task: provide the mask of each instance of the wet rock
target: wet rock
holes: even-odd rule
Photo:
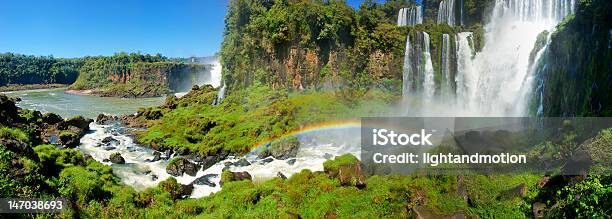
[[[63,121],[63,119],[58,115],[54,113],[48,113],[44,114],[42,118],[43,118],[43,122],[47,123],[48,124],[53,125]]]
[[[361,165],[360,161],[351,154],[345,154],[347,155],[338,156],[333,160],[329,160],[323,163],[324,171],[330,178],[337,178],[342,186],[354,186],[360,189],[365,188],[366,186],[365,178],[361,170]]]
[[[260,161],[260,164],[266,164],[271,162],[274,161],[274,158],[270,157],[268,157]]]
[[[101,149],[108,151],[113,150],[114,150],[117,148],[113,146],[106,146]]]
[[[534,203],[533,202],[532,209],[533,217],[536,218],[540,218],[544,217],[544,215],[546,211],[546,204],[538,202]]]
[[[277,159],[284,160],[290,158],[292,158],[296,156],[300,146],[300,143],[298,139],[294,137],[287,137],[289,138],[284,138],[280,140],[270,143],[270,145],[257,156],[260,158],[273,157]]]
[[[84,154],[83,157],[84,161],[88,161],[89,160],[94,158],[89,154]]]
[[[287,161],[287,164],[292,165],[294,165],[297,160],[298,159],[291,159]]]
[[[229,153],[222,151],[214,155],[209,155],[205,156],[193,157],[199,159],[194,159],[195,162],[199,162],[204,170],[209,168],[220,161],[226,158],[229,154]]]
[[[99,114],[96,119],[96,123],[102,125],[108,125],[114,123],[118,120],[118,117],[113,115],[101,114]]]
[[[107,158],[105,158],[104,157],[103,162],[109,162],[111,161]]]
[[[333,159],[334,156],[332,154],[326,153],[325,153],[323,157],[327,160],[329,160]]]
[[[161,157],[161,153],[157,151],[154,151],[153,154],[153,158],[151,159],[147,159],[144,161],[150,162],[154,162],[158,161],[162,159]]]
[[[119,140],[116,139],[111,136],[109,136],[102,139],[101,143],[108,145],[111,144],[119,144]]]
[[[277,174],[277,178],[278,177],[284,180],[288,178],[281,172],[278,172]]]
[[[200,185],[206,185],[212,187],[216,187],[216,184],[209,179],[218,176],[218,174],[206,174],[194,180],[191,184]]]
[[[125,163],[125,159],[122,157],[120,153],[115,153],[111,154],[109,158],[110,162],[117,164],[123,164]]]
[[[252,164],[244,158],[241,158],[241,159],[234,163],[233,164],[234,166],[241,167],[248,166]]]
[[[220,185],[223,186],[223,184],[227,182],[238,181],[247,180],[251,181],[252,179],[251,175],[247,172],[246,171],[242,172],[238,172],[224,171],[222,174],[220,182]]]
[[[459,212],[452,214],[440,214],[429,208],[424,206],[414,206],[416,207],[412,207],[413,218],[418,219],[435,219],[433,218],[440,219],[463,219],[468,217],[463,212]]]
[[[173,176],[180,176],[184,173],[191,176],[195,176],[199,169],[200,169],[200,165],[191,162],[185,158],[181,157],[177,158],[172,159],[166,168],[167,173]]]
[[[194,187],[192,184],[186,185],[181,184],[181,196],[186,197],[190,196],[192,194]]]
[[[59,140],[56,142],[60,145],[61,145],[66,148],[73,148],[77,146],[80,142],[80,137],[78,133],[77,134],[78,131],[75,132],[71,131],[61,131],[59,134]]]
[[[154,174],[152,174],[151,177],[152,181],[156,181],[158,178],[158,176]]]

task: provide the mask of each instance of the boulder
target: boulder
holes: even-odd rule
[[[101,114],[99,114],[96,119],[96,123],[102,125],[108,125],[113,123],[117,121],[118,121],[118,117],[113,115]]]
[[[361,168],[361,164],[359,160],[351,154],[346,154],[341,156],[337,156],[334,160],[329,160],[323,163],[324,171],[330,178],[337,178],[342,186],[354,186],[360,189],[365,188],[366,186],[365,178],[362,174]]]
[[[268,147],[257,155],[260,158],[273,157],[277,159],[284,160],[290,158],[292,158],[296,156],[300,146],[300,143],[298,139],[294,137],[287,137],[289,138],[284,138],[273,142],[266,146]]]
[[[217,174],[206,174],[194,180],[191,184],[200,185],[206,185],[212,187],[216,187],[216,185],[214,182],[210,181],[210,178],[216,177],[219,175]]]
[[[278,177],[284,180],[288,178],[281,172],[278,172],[277,174],[277,178]]]
[[[121,156],[121,154],[117,152],[118,153],[114,153],[110,155],[109,160],[111,162],[117,164],[123,164],[125,163],[125,159]]]
[[[325,153],[323,157],[327,160],[329,160],[333,159],[334,156],[332,154],[326,153]]]
[[[194,187],[192,184],[185,185],[181,184],[181,196],[184,197],[188,197],[192,194]]]
[[[274,161],[274,158],[270,157],[268,157],[260,161],[260,164],[266,164],[271,162]]]
[[[153,158],[151,159],[147,159],[144,161],[150,162],[154,162],[158,161],[162,159],[161,157],[161,153],[157,151],[154,151],[153,154]]]
[[[180,176],[184,174],[182,173],[185,173],[191,176],[195,176],[201,166],[197,164],[192,162],[191,162],[187,159],[183,157],[179,157],[171,160],[166,168],[167,173],[173,176]]]
[[[119,144],[119,140],[116,139],[111,136],[107,136],[109,137],[106,137],[101,141],[102,143],[107,145],[112,144]]]
[[[221,176],[220,185],[223,186],[223,184],[228,182],[237,181],[247,180],[251,181],[252,179],[251,175],[247,172],[246,171],[242,172],[238,172],[224,171]]]
[[[287,164],[291,165],[296,164],[294,163],[298,160],[296,159],[289,159],[288,161],[287,159]]]
[[[56,124],[63,121],[63,119],[58,115],[54,113],[45,113],[42,118],[45,123],[52,125]]]
[[[233,164],[234,166],[241,167],[248,166],[252,164],[244,158],[241,158],[241,159],[234,163]]]

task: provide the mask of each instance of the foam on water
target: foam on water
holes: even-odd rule
[[[242,157],[229,157],[204,170],[200,169],[194,177],[186,174],[176,178],[179,183],[188,185],[198,178],[208,174],[217,174],[208,179],[217,186],[198,185],[194,183],[194,189],[190,197],[195,198],[207,196],[222,189],[219,184],[221,174],[227,162],[233,163],[243,158],[249,161],[251,165],[241,167],[232,165],[228,169],[234,172],[248,171],[255,181],[266,180],[277,176],[279,172],[288,177],[305,169],[309,169],[313,171],[323,171],[323,162],[341,154],[352,153],[359,158],[359,144],[360,138],[354,138],[359,135],[359,128],[352,128],[345,129],[317,131],[296,135],[301,145],[296,157],[285,160],[274,159],[270,162],[266,162],[255,155],[249,155]],[[146,161],[153,158],[154,150],[136,144],[132,138],[124,133],[128,130],[118,125],[100,125],[93,123],[90,126],[91,131],[82,138],[79,148],[84,154],[89,154],[94,159],[106,165],[112,166],[114,174],[119,177],[124,184],[131,186],[140,191],[146,188],[155,186],[160,182],[172,176],[165,171],[169,159],[164,159],[154,162]],[[114,164],[106,160],[111,154],[119,151],[125,160],[126,164]],[[110,137],[117,139],[116,143],[104,144],[103,139]],[[295,163],[291,164],[287,161],[295,159]]]

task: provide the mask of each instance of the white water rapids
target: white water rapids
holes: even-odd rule
[[[208,179],[217,186],[200,185],[194,184],[194,189],[190,197],[195,198],[206,196],[221,189],[219,183],[221,174],[226,162],[235,162],[244,157],[252,165],[244,166],[230,166],[228,170],[235,172],[248,171],[255,181],[269,179],[277,176],[279,172],[288,177],[305,169],[313,171],[323,171],[323,162],[336,156],[351,153],[359,158],[359,151],[360,139],[353,136],[359,136],[360,128],[347,129],[325,130],[319,132],[305,133],[297,136],[301,145],[296,157],[285,160],[274,159],[270,162],[266,162],[255,155],[247,155],[243,157],[229,157],[204,170],[200,168],[195,177],[184,174],[176,178],[179,183],[186,185],[191,183],[198,178],[210,174],[216,174]],[[172,176],[166,172],[166,167],[172,155],[165,159],[153,162],[148,161],[154,157],[154,150],[136,144],[130,136],[126,135],[126,130],[117,124],[113,125],[99,125],[91,122],[90,126],[91,132],[84,136],[78,149],[85,154],[89,154],[94,159],[107,165],[112,166],[114,174],[119,177],[124,184],[131,186],[138,190],[142,190],[146,188],[155,186],[160,182]],[[125,160],[125,164],[114,164],[107,160],[111,154],[118,151]],[[110,137],[117,140],[110,143],[103,143],[103,139]]]

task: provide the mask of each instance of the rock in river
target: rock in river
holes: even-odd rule
[[[185,173],[191,176],[195,176],[198,171],[200,167],[200,165],[191,162],[187,159],[182,157],[177,157],[179,158],[175,158],[170,161],[166,168],[167,173],[173,176],[180,176],[184,173]]]

